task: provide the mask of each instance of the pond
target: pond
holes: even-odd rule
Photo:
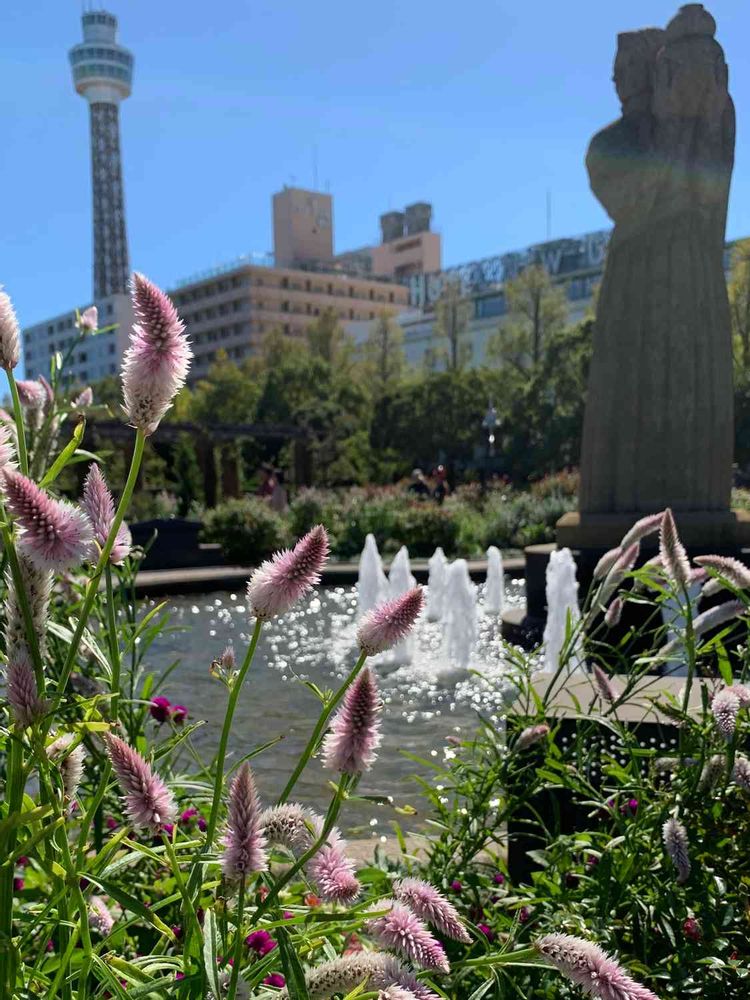
[[[416,650],[411,664],[395,667],[380,657],[370,661],[377,674],[384,704],[382,745],[375,766],[360,780],[359,795],[391,797],[393,806],[412,806],[414,815],[395,813],[392,806],[363,802],[348,802],[340,823],[350,836],[378,838],[391,831],[390,822],[396,819],[405,830],[419,828],[426,814],[414,773],[427,774],[403,753],[441,760],[450,750],[449,736],[468,738],[476,731],[478,711],[495,720],[501,718],[506,684],[499,616],[484,614],[482,585],[478,592],[479,636],[468,670],[450,671],[443,652],[443,627],[438,623],[420,622],[416,631]],[[356,587],[320,588],[284,617],[266,624],[236,710],[229,752],[235,757],[277,737],[281,741],[253,759],[252,764],[263,801],[269,804],[281,791],[319,715],[319,702],[304,681],[311,681],[323,689],[336,689],[356,661]],[[210,663],[232,642],[239,662],[245,651],[252,625],[243,591],[166,599],[172,627],[152,648],[147,666],[161,673],[176,659],[181,660],[162,690],[172,702],[187,706],[191,721],[206,720],[192,738],[205,759],[217,746],[227,698],[224,686],[209,674]],[[330,795],[326,784],[331,776],[314,759],[300,780],[295,797],[323,811]],[[506,607],[523,603],[523,580],[506,579]]]

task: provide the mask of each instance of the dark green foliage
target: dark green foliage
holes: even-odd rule
[[[250,566],[257,564],[287,543],[288,535],[285,521],[262,500],[254,498],[228,500],[206,513],[204,520],[203,537],[205,541],[219,543],[227,560],[238,565]]]

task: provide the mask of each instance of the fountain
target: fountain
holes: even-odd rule
[[[406,546],[402,546],[393,559],[389,568],[388,579],[389,597],[392,599],[399,596],[416,585],[416,581],[411,572],[408,550]],[[388,663],[400,666],[411,662],[414,654],[414,633],[392,649],[388,657]]]
[[[465,669],[468,665],[477,637],[477,588],[471,581],[466,560],[457,558],[448,568],[445,592],[445,641],[445,654],[450,666]]]
[[[429,573],[427,594],[426,617],[428,621],[437,622],[441,621],[444,615],[445,599],[445,592],[448,569],[448,563],[442,548],[438,546],[428,563]]]
[[[360,616],[370,610],[377,604],[387,599],[389,592],[388,582],[383,569],[382,562],[374,535],[370,533],[366,537],[365,544],[360,557],[357,588],[358,602],[358,612]]]
[[[484,608],[487,614],[500,615],[503,609],[504,599],[504,572],[502,554],[496,546],[490,546],[487,550],[487,569]]]
[[[546,584],[547,618],[543,637],[545,670],[553,674],[558,671],[560,664],[560,655],[565,641],[569,617],[571,629],[580,621],[580,611],[578,603],[578,584],[576,576],[576,565],[569,548],[551,552],[546,571]],[[584,669],[580,635],[573,643],[573,648],[568,652],[567,673]]]

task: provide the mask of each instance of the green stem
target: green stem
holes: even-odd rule
[[[113,721],[117,722],[119,713],[121,660],[118,639],[111,565],[108,561],[105,570],[106,592],[106,606],[109,648],[111,664],[111,678],[110,683],[111,697],[110,710]]]
[[[85,626],[96,596],[99,582],[107,564],[119,530],[133,494],[144,451],[145,433],[139,428],[136,432],[135,444],[128,477],[107,538],[92,576],[89,582],[74,635],[73,635],[57,686],[54,709],[58,707],[74,665]]]
[[[242,932],[242,921],[244,905],[246,881],[244,874],[240,880],[235,936],[234,960],[228,994],[228,1000],[235,1000],[242,954],[242,945],[243,941]]]
[[[197,931],[198,935],[202,933],[195,909],[191,900],[180,869],[178,860],[174,851],[173,845],[167,834],[163,832],[162,836],[166,852],[170,861],[177,886],[183,900],[185,915],[188,919],[193,929]]]
[[[0,963],[2,992],[0,998],[13,997],[15,982],[15,962],[12,958],[13,947],[12,938],[13,905],[14,891],[13,883],[14,875],[14,864],[7,864],[0,873]],[[23,749],[19,739],[12,734],[9,738],[10,745],[7,754],[7,764],[6,791],[9,817],[20,811],[23,795]],[[0,856],[4,859],[12,856],[16,838],[16,829],[11,829],[3,840]]]
[[[17,434],[17,443],[20,471],[24,476],[28,476],[29,469],[25,435],[25,430],[21,405],[16,382],[12,371],[6,368],[6,373],[11,393],[13,404],[13,408]]]
[[[259,639],[262,627],[262,619],[257,619],[249,646],[245,658],[238,674],[232,686],[223,725],[215,767],[215,777],[212,804],[207,829],[204,853],[210,851],[216,831],[221,794],[224,780],[224,767],[228,742],[234,714],[241,689],[246,675],[252,662]]]
[[[279,804],[287,801],[296,783],[313,754],[316,750],[332,713],[361,670],[368,654],[362,652],[355,666],[334,696],[326,705],[319,718],[312,735],[291,776],[279,799]]]

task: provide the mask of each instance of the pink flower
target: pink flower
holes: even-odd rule
[[[691,867],[688,849],[688,836],[684,825],[671,816],[663,825],[662,835],[666,850],[678,872],[677,883],[682,885],[689,878]]]
[[[740,701],[737,695],[729,688],[725,688],[715,695],[711,703],[711,709],[718,732],[727,742],[731,741],[734,735],[737,723],[737,718],[740,707]]]
[[[318,888],[323,899],[329,902],[338,902],[348,905],[354,902],[361,892],[361,886],[355,874],[355,862],[346,855],[346,843],[335,828],[327,836],[326,842],[309,862],[308,867],[310,878]],[[318,837],[322,830],[317,830]]]
[[[17,380],[16,385],[20,401],[23,407],[34,409],[42,409],[47,396],[44,386],[41,381],[33,380]]]
[[[245,943],[247,947],[261,958],[272,951],[277,948],[277,943],[271,936],[268,931],[262,930],[251,932],[246,938]]]
[[[533,908],[529,906],[522,906],[518,912],[518,917],[519,921],[522,925],[528,923],[531,918],[533,914]]]
[[[505,877],[503,873],[498,872],[493,875],[493,882],[498,885],[501,885],[505,883]]]
[[[48,571],[40,569],[29,561],[23,554],[19,554],[19,565],[24,590],[30,606],[33,630],[42,651],[44,651],[51,586],[51,577]],[[9,576],[6,606],[6,624],[5,628],[6,654],[9,661],[20,655],[30,660],[31,654],[18,594],[13,579]]]
[[[104,739],[114,771],[125,796],[126,810],[131,821],[136,826],[148,829],[154,834],[158,833],[165,823],[171,823],[175,820],[176,808],[174,798],[160,777],[152,771],[150,767],[140,754],[117,737],[111,734],[105,734]]]
[[[163,416],[171,406],[176,393],[184,386],[192,357],[192,352],[181,321],[169,297],[143,275],[135,272],[132,281],[132,297],[135,319],[129,347],[124,356],[122,377],[124,408],[131,425],[148,435],[153,434]]]
[[[693,633],[696,638],[742,615],[747,610],[742,601],[733,600],[717,605],[698,615],[693,621]],[[682,637],[675,637],[659,649],[659,658],[669,658],[683,643]]]
[[[660,532],[660,554],[664,568],[668,576],[675,586],[681,589],[686,589],[690,581],[691,568],[685,549],[680,540],[672,512],[670,508],[666,508],[662,516]]]
[[[186,707],[181,705],[174,705],[171,710],[171,718],[173,723],[179,726],[183,725],[188,717],[188,711]]]
[[[632,571],[638,558],[640,549],[639,543],[635,542],[626,549],[622,549],[618,558],[608,573],[602,585],[598,598],[600,604],[604,606],[626,577],[627,573]]]
[[[79,317],[78,326],[82,332],[93,333],[98,329],[98,310],[95,305],[89,307],[82,312]]]
[[[325,738],[322,748],[323,765],[328,769],[354,775],[369,770],[376,757],[375,750],[381,743],[380,720],[381,704],[375,679],[369,667],[365,667],[346,691],[342,704],[332,722],[330,731]]]
[[[91,387],[86,387],[74,400],[72,404],[73,408],[77,410],[89,407],[93,404],[93,391]]]
[[[611,680],[604,670],[596,663],[593,668],[594,679],[601,698],[612,705],[619,697],[619,692],[616,687],[612,684]]]
[[[551,730],[547,724],[539,724],[523,729],[516,742],[515,749],[521,751],[526,749],[545,738]]]
[[[225,877],[230,880],[236,880],[251,873],[267,871],[268,859],[264,848],[266,841],[261,827],[259,802],[251,769],[248,763],[244,762],[239,769],[230,787],[229,798],[227,830],[223,838],[224,851],[222,865]]]
[[[382,916],[369,920],[366,926],[368,931],[381,946],[388,948],[407,958],[418,967],[449,973],[450,966],[444,949],[409,908],[395,901],[377,902],[378,910],[389,904],[389,911]]]
[[[597,944],[566,934],[549,934],[537,940],[535,946],[542,956],[553,965],[571,982],[581,987],[588,995],[605,1000],[659,1000],[653,993],[633,980],[615,960],[611,959]]]
[[[13,888],[15,892],[19,892],[24,890],[25,884],[25,880],[21,877],[13,877]]]
[[[617,596],[611,602],[605,613],[604,619],[605,625],[609,628],[613,628],[620,624],[624,603],[621,597]]]
[[[156,696],[150,701],[149,711],[152,717],[160,724],[166,722],[169,717],[171,709],[171,704],[168,698],[161,696]]]
[[[248,600],[256,617],[265,620],[285,613],[320,580],[320,576],[329,552],[329,538],[323,525],[317,525],[300,540],[293,549],[279,552],[270,560],[265,561],[253,573],[247,587]]]
[[[405,878],[394,885],[393,893],[395,898],[409,907],[417,917],[434,927],[440,933],[449,938],[468,944],[471,940],[455,907],[430,883],[414,878]]]
[[[415,994],[397,985],[393,985],[379,992],[377,1000],[416,1000]]]
[[[364,616],[358,628],[357,637],[360,648],[366,655],[375,655],[391,648],[399,643],[409,634],[422,610],[424,603],[424,593],[422,587],[414,587],[396,598],[378,605]]]
[[[0,471],[9,468],[15,468],[15,447],[14,440],[10,429],[7,425],[0,423]]]
[[[642,518],[635,523],[622,539],[621,545],[622,549],[627,549],[632,545],[641,541],[641,539],[660,530],[664,512],[660,512]]]
[[[687,918],[683,923],[683,932],[688,939],[694,942],[700,942],[702,935],[700,925],[695,918]],[[636,997],[636,1000],[640,1000],[640,997]]]
[[[393,955],[363,951],[326,962],[308,971],[304,976],[310,1000],[331,1000],[334,996],[345,995],[363,985],[367,991],[387,989],[396,986],[410,991],[417,1000],[439,1000],[436,994],[420,983],[413,976]],[[289,994],[285,987],[279,995],[280,1000],[289,1000]]]
[[[697,556],[695,561],[699,566],[713,569],[723,578],[738,589],[750,589],[750,568],[737,559],[715,555]],[[704,587],[704,594],[715,592],[721,589],[722,584],[720,579],[714,578]]]
[[[272,973],[264,978],[262,981],[264,985],[272,986],[278,988],[285,987],[285,979],[283,975],[276,973]]]
[[[478,923],[477,928],[489,941],[493,940],[495,936],[494,931],[485,923]]]
[[[92,463],[84,483],[81,506],[87,515],[93,527],[94,537],[100,548],[104,548],[115,517],[115,503],[97,463]],[[131,551],[132,539],[128,527],[123,523],[118,530],[109,560],[114,564],[122,563]]]
[[[68,799],[74,799],[82,777],[85,754],[83,746],[79,743],[73,747],[74,735],[69,733],[56,738],[47,748],[47,754],[50,760],[54,761],[59,769],[65,795]]]
[[[111,932],[115,922],[114,918],[103,898],[97,895],[93,895],[89,901],[89,926],[94,930],[102,937],[107,937]]]
[[[750,760],[743,756],[737,754],[733,769],[733,779],[735,783],[745,791],[750,793]]]
[[[38,569],[61,572],[81,564],[90,552],[93,536],[91,525],[85,514],[65,501],[54,500],[29,479],[17,472],[6,469],[4,475],[4,484],[8,507],[19,525],[23,529],[19,541],[19,549]]]
[[[734,684],[726,690],[729,690],[736,695],[740,703],[740,708],[745,708],[750,707],[750,688],[742,684]]]
[[[34,671],[29,656],[23,651],[19,650],[8,662],[6,668],[6,696],[16,723],[22,729],[35,725],[44,715],[47,709],[47,703],[39,696]]]
[[[593,580],[598,580],[606,577],[615,564],[616,564],[622,553],[622,548],[619,546],[605,552],[596,565],[593,575]]]
[[[4,291],[0,290],[0,366],[7,371],[14,369],[20,360],[20,330],[18,320],[9,296]]]

